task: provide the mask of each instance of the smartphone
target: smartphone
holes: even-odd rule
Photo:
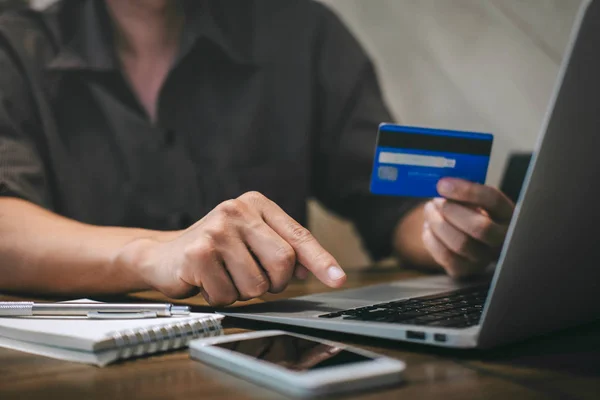
[[[304,335],[275,330],[269,330],[193,340],[189,345],[191,357],[205,363],[269,388],[297,397],[311,397],[353,391],[398,383],[402,380],[402,373],[406,367],[404,362],[367,351],[342,344]]]

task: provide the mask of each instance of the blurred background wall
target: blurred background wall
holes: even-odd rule
[[[513,152],[532,151],[551,93],[581,0],[323,0],[345,21],[376,62],[385,98],[397,121],[411,125],[490,132],[496,135],[488,176],[488,184],[499,185],[508,155]],[[313,232],[345,267],[365,266],[369,262],[349,224],[332,217],[315,204],[311,204],[311,227]]]
[[[397,121],[412,125],[491,132],[496,135],[487,183],[498,185],[508,156],[511,152],[532,150],[550,96],[569,35],[581,0],[321,0],[340,15],[375,60],[386,99]],[[312,201],[309,228],[345,267],[366,266],[370,262],[351,226],[326,212]],[[33,0],[33,6],[43,7],[53,0]]]

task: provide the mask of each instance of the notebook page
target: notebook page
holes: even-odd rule
[[[107,365],[112,362],[117,360],[117,350],[98,353],[82,351],[42,345],[40,344],[16,340],[0,336],[0,347],[60,360],[90,364],[102,367]]]

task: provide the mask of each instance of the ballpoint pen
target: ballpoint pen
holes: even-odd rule
[[[82,303],[78,302],[50,303],[18,302],[0,302],[0,317],[54,316],[58,316],[71,317],[75,316],[100,319],[121,319],[166,317],[187,315],[191,312],[188,306],[181,306],[165,303],[158,304],[154,303],[141,304],[131,303]]]

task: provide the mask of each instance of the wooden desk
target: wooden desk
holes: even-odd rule
[[[442,398],[446,400],[470,398],[484,399],[539,398],[600,398],[600,322],[588,326],[486,352],[445,350],[411,344],[322,332],[317,333],[329,339],[350,343],[405,360],[408,366],[405,385],[344,397],[355,399],[427,399]],[[0,349],[0,399],[44,399],[110,399],[282,399],[282,395],[262,388],[190,360],[185,350],[120,363],[103,368],[60,361],[8,350]],[[401,272],[386,270],[369,270],[351,273],[348,286],[352,287],[415,276],[414,272]],[[326,290],[320,283],[310,281],[306,283],[296,282],[283,294],[267,298],[292,296]],[[250,329],[273,328],[267,325],[243,322],[230,319],[227,323],[227,334]]]

